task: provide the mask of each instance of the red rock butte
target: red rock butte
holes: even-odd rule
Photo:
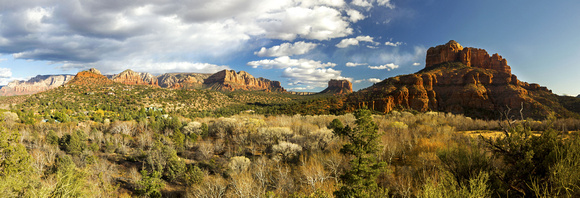
[[[352,83],[349,81],[345,79],[341,80],[331,79],[328,83],[328,87],[320,93],[324,93],[341,94],[348,94],[353,92],[352,87]]]
[[[460,44],[453,40],[450,40],[447,44],[429,48],[427,52],[426,60],[426,64],[425,68],[431,67],[441,63],[450,62],[460,62],[469,67],[474,67],[486,69],[491,69],[511,74],[511,68],[507,65],[507,61],[496,53],[491,56],[490,57],[486,50],[482,49],[467,47],[463,48]]]

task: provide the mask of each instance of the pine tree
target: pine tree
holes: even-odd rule
[[[377,177],[385,165],[385,162],[377,162],[376,155],[379,150],[378,146],[380,142],[378,131],[378,127],[373,120],[369,110],[363,109],[355,112],[356,122],[356,126],[353,130],[349,126],[343,127],[339,120],[333,120],[330,126],[336,134],[347,139],[350,142],[344,145],[340,152],[346,155],[352,155],[354,158],[350,161],[351,169],[345,172],[340,178],[342,182],[342,186],[339,190],[334,192],[335,197],[380,197],[385,196],[384,191],[378,186],[376,181]]]

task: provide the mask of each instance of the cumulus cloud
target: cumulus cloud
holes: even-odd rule
[[[377,83],[383,81],[377,78],[369,78],[368,81],[372,83]]]
[[[289,43],[283,43],[279,45],[268,48],[262,47],[259,51],[253,53],[261,57],[267,56],[268,57],[273,57],[288,56],[305,54],[316,47],[318,44],[307,42],[301,41],[293,44]]]
[[[369,65],[366,63],[359,63],[347,62],[346,65],[348,67],[354,67],[364,65]]]
[[[415,66],[420,66],[422,64],[416,62],[411,65]]]
[[[352,11],[347,11],[349,6],[342,0],[287,0],[271,1],[249,0],[207,1],[160,1],[154,0],[132,1],[104,0],[97,1],[23,0],[16,3],[3,3],[0,12],[0,54],[12,54],[15,58],[40,61],[49,61],[65,69],[93,67],[106,68],[110,64],[120,65],[124,64],[133,65],[137,63],[151,60],[162,64],[170,62],[185,62],[192,63],[221,58],[244,50],[251,39],[278,39],[291,41],[298,38],[314,40],[326,40],[348,36],[354,33],[351,24],[362,19],[362,14]]]
[[[374,4],[378,4],[377,5],[386,7],[392,9],[393,9],[396,7],[392,4],[391,4],[390,0],[354,0],[350,3],[357,6],[362,7],[369,9],[373,7]]]
[[[353,9],[350,9],[346,11],[347,14],[350,18],[349,17],[350,21],[351,21],[355,23],[366,18],[363,14],[358,11]]]
[[[12,77],[12,73],[10,68],[0,68],[0,78],[10,78]]]
[[[295,67],[307,69],[323,68],[336,66],[336,64],[331,62],[323,63],[320,61],[316,61],[308,59],[292,59],[287,56],[280,57],[273,59],[267,59],[256,61],[251,61],[246,64],[255,68],[260,67],[266,69],[274,69],[272,68],[281,69]]]
[[[158,62],[150,61],[148,62],[144,62],[137,65],[130,66],[126,69],[135,68],[139,68],[142,70],[148,71],[154,73],[178,72],[183,71],[203,73],[214,73],[226,69],[230,69],[230,67],[228,66],[205,63],[180,62]]]
[[[389,63],[387,64],[386,64],[378,66],[368,66],[368,68],[378,70],[383,70],[385,69],[389,71],[393,69],[395,69],[399,67],[399,65],[395,65],[394,63]]]
[[[385,43],[385,45],[390,46],[394,46],[395,47],[400,45],[404,43],[400,42],[393,42],[395,43],[388,41]]]
[[[368,79],[364,79],[354,80],[353,83],[361,83],[367,81],[365,82],[377,83],[383,81],[377,78],[370,78]]]
[[[373,42],[374,38],[369,36],[358,36],[355,38],[348,38],[341,40],[341,42],[336,45],[336,47],[341,48],[345,48],[351,45],[359,45],[359,42],[367,42],[374,45],[376,45],[379,43]]]
[[[248,62],[247,65],[254,68],[275,69],[283,69],[282,76],[291,82],[290,86],[311,87],[326,87],[327,83],[330,79],[351,79],[341,76],[342,71],[333,69],[337,64],[329,62],[325,63],[318,61],[307,59],[292,59],[286,56],[273,59],[268,59]]]

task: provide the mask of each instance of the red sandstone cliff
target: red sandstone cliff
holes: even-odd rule
[[[106,85],[113,84],[114,82],[106,77],[102,75],[100,71],[94,68],[91,68],[91,69],[77,73],[73,80],[70,81],[66,84],[77,85]]]
[[[251,75],[244,71],[240,71],[236,73],[234,70],[223,70],[210,76],[204,80],[204,86],[216,90],[232,91],[237,90],[257,90],[272,91],[285,92],[279,81],[273,81],[263,78],[255,78]]]
[[[190,89],[198,89],[203,87],[204,80],[213,74],[191,73],[167,73],[157,77],[159,86],[166,88],[170,88],[177,89],[181,88]]]
[[[328,83],[328,87],[320,93],[324,93],[341,94],[348,94],[353,92],[352,89],[352,84],[350,81],[343,79],[345,80],[339,80],[331,79]]]
[[[471,116],[483,118],[499,118],[499,113],[504,111],[508,108],[514,109],[513,113],[518,113],[522,106],[524,107],[522,111],[525,117],[544,118],[551,115],[557,116],[570,115],[570,111],[566,109],[554,98],[558,97],[545,87],[538,85],[519,81],[516,76],[511,74],[511,70],[505,59],[496,54],[490,57],[485,50],[472,48],[464,48],[455,41],[451,41],[444,45],[430,48],[427,52],[425,69],[415,74],[403,75],[387,79],[370,87],[349,95],[347,99],[347,108],[354,109],[364,106],[377,111],[388,112],[394,110],[411,109],[423,112],[428,111],[440,111],[464,114]]]
[[[5,96],[22,95],[33,94],[51,89],[56,88],[68,82],[75,77],[73,75],[39,75],[26,81],[13,81],[9,83],[5,86],[0,89],[0,95]]]
[[[158,79],[154,76],[152,74],[146,73],[135,72],[129,69],[126,70],[118,74],[113,76],[112,79],[115,82],[131,85],[147,85],[158,86]]]
[[[434,66],[441,63],[450,62],[460,62],[469,67],[476,67],[486,69],[491,69],[511,74],[511,68],[507,64],[506,60],[496,53],[491,56],[484,49],[472,48],[468,47],[464,48],[460,44],[453,40],[450,40],[447,44],[429,48],[427,52],[426,63],[426,68]]]

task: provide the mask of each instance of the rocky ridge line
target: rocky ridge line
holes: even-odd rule
[[[33,94],[55,88],[65,84],[74,78],[74,75],[37,75],[37,76],[26,81],[14,81],[10,82],[5,86],[0,89],[0,96],[7,96],[22,95]]]

